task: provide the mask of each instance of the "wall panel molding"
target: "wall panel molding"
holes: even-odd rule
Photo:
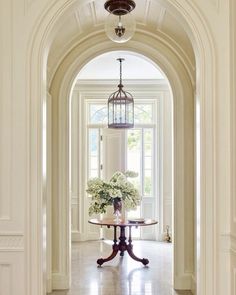
[[[231,27],[230,36],[230,42],[231,44],[230,49],[231,71],[231,85],[230,89],[231,95],[231,137],[231,153],[232,157],[231,166],[231,199],[232,205],[231,207],[232,221],[231,221],[234,227],[234,232],[236,232],[236,186],[235,182],[236,170],[236,158],[235,154],[236,140],[236,127],[235,129],[236,120],[235,116],[236,112],[236,104],[235,100],[236,96],[236,88],[235,84],[236,72],[236,68],[235,64],[236,58],[236,31],[235,27],[236,23],[236,15],[235,11],[236,7],[235,1],[231,1],[231,5],[230,8],[231,12],[230,19],[230,29]]]
[[[233,294],[236,294],[236,268],[233,268]]]
[[[12,167],[12,133],[13,135],[12,126],[12,112],[13,110],[11,96],[12,98],[13,64],[12,58],[13,60],[12,38],[13,34],[12,13],[12,1],[4,1],[4,4],[0,4],[0,10],[4,11],[4,14],[1,14],[0,21],[0,68],[5,70],[0,71],[0,145],[0,217],[0,221],[11,220],[12,187],[12,180],[15,178],[11,176],[13,175]],[[10,16],[12,17],[6,17],[6,15]]]
[[[225,253],[229,253],[234,254],[236,255],[236,234],[229,233],[225,233],[220,235],[220,250]]]
[[[0,264],[0,294],[3,295],[13,295],[12,290],[12,268],[10,264],[4,263],[5,264]]]
[[[0,252],[5,251],[23,251],[24,249],[24,238],[23,234],[19,233],[14,234],[10,233],[0,233]]]

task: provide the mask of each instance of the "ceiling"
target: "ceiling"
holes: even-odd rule
[[[104,8],[105,0],[92,0],[94,1],[89,1],[84,5],[79,5],[79,0],[77,6],[66,15],[60,22],[57,27],[58,30],[52,43],[48,61],[48,75],[52,77],[58,65],[59,61],[61,61],[70,48],[83,36],[99,29],[103,31],[104,21],[108,13]],[[182,50],[194,67],[194,55],[190,41],[184,29],[177,21],[174,15],[166,8],[160,4],[158,0],[135,0],[136,4],[136,8],[132,12],[136,20],[138,28],[154,33],[160,32],[166,35],[176,43]]]
[[[125,51],[113,51],[101,55],[93,59],[84,66],[79,73],[78,77],[76,78],[82,80],[86,79],[99,80],[106,79],[113,80],[111,79],[118,80],[119,78],[119,63],[116,58],[123,58],[125,59],[122,64],[122,75],[123,79],[139,79],[143,80],[156,79],[163,79],[165,78],[159,69],[150,61],[141,55]]]

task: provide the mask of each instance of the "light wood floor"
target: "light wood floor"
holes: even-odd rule
[[[117,255],[113,260],[106,263],[101,267],[97,267],[96,260],[101,257],[107,257],[111,252],[111,241],[91,241],[87,242],[74,243],[72,247],[72,285],[70,291],[54,291],[51,295],[168,295],[181,294],[188,295],[193,294],[189,291],[175,291],[172,287],[172,244],[160,243],[152,241],[133,241],[134,253],[141,258],[148,258],[150,262],[148,267],[143,267],[141,263],[134,261],[126,252],[123,258]]]

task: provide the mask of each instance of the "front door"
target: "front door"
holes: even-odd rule
[[[154,118],[156,118],[154,102],[148,103],[137,103],[135,107],[135,112],[136,124],[134,129],[109,129],[105,127],[104,121],[106,121],[106,104],[99,105],[90,103],[89,106],[90,110],[96,109],[91,121],[87,120],[87,146],[88,156],[86,165],[88,179],[92,177],[100,177],[108,181],[115,171],[123,171],[130,170],[138,173],[138,177],[129,179],[139,190],[142,197],[140,206],[134,211],[126,212],[126,218],[136,218],[140,217],[147,218],[158,218],[157,214],[158,192],[159,183],[158,178],[158,149],[157,140],[158,136],[157,127]],[[157,239],[153,226],[141,229],[135,229],[134,237],[144,239]],[[92,232],[90,237],[101,237],[101,233],[93,227],[91,227]],[[105,215],[109,216],[113,214],[111,207]],[[105,230],[105,237],[111,237]],[[88,207],[90,197],[88,195],[87,202]],[[85,220],[89,218],[86,213]],[[95,117],[99,119],[93,121]]]

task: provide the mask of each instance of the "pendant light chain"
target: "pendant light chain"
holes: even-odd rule
[[[122,85],[122,61],[120,58],[120,85]]]
[[[120,62],[120,86],[124,87],[123,86],[122,81],[122,61],[125,61],[123,60],[125,59],[121,58],[116,59]]]

